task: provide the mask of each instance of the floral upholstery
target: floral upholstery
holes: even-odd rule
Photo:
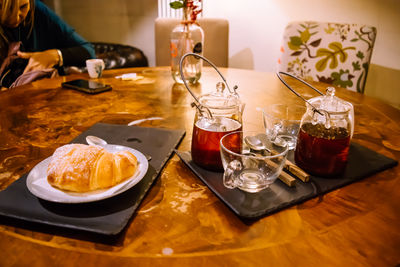
[[[282,55],[278,63],[278,70],[287,72],[304,79],[324,82],[349,89],[355,91],[363,93],[371,57],[376,36],[376,28],[368,25],[327,23],[307,21],[293,22],[286,27],[283,38],[283,44],[281,48]]]

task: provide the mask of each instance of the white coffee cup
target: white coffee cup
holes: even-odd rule
[[[91,78],[100,78],[105,67],[104,61],[101,59],[87,59],[86,62],[87,70],[90,77]]]

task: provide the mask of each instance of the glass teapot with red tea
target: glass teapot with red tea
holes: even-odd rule
[[[208,94],[205,94],[198,97],[190,90],[183,75],[182,70],[180,73],[186,87],[195,100],[191,105],[196,108],[196,114],[194,120],[191,150],[192,160],[198,165],[206,169],[216,171],[222,171],[223,169],[220,152],[220,139],[226,134],[242,130],[242,114],[244,109],[244,105],[240,100],[239,96],[236,91],[237,85],[231,90],[222,74],[218,71],[217,67],[207,59],[197,54],[189,53],[182,56],[181,63],[188,56],[194,56],[199,57],[208,62],[220,75],[224,82],[217,83],[216,90]],[[238,132],[238,138],[231,138],[232,142],[237,142],[237,147],[240,147],[242,143],[242,136]]]
[[[298,166],[313,175],[329,177],[337,176],[344,172],[347,164],[350,141],[353,135],[354,129],[354,109],[352,104],[335,96],[335,89],[332,87],[328,87],[325,95],[318,90],[302,80],[286,73],[280,73],[294,77],[309,86],[322,95],[305,101],[299,94],[284,82],[287,87],[306,102],[307,109],[301,120],[299,133],[295,150],[295,161]],[[283,81],[279,75],[277,76]]]

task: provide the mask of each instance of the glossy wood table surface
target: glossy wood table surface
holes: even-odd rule
[[[247,266],[251,265],[296,266],[326,265],[331,266],[393,266],[400,263],[400,166],[395,167],[324,195],[263,218],[251,224],[244,223],[231,211],[174,155],[169,161],[121,236],[113,243],[96,242],[76,237],[67,233],[57,235],[47,232],[45,228],[38,230],[0,223],[0,266],[137,266],[161,265],[166,266]],[[60,87],[61,82],[78,78],[87,78],[87,74],[75,75],[39,81],[19,88],[0,93],[0,189],[4,189],[39,162],[53,153],[56,148],[67,143],[97,122],[125,124],[133,120],[160,115],[164,120],[144,122],[141,126],[175,129],[186,129],[187,134],[178,149],[189,150],[194,116],[194,111],[190,106],[192,99],[184,87],[174,84],[167,67],[106,71],[100,81],[113,85],[112,91],[96,95],[89,95]],[[355,108],[355,130],[353,141],[395,159],[400,160],[400,111],[372,98],[342,89],[337,89],[337,96],[353,103]],[[250,130],[263,130],[261,114],[256,108],[273,103],[303,103],[281,84],[275,74],[235,69],[221,69],[231,86],[238,84],[241,98],[246,104],[244,115],[244,128]],[[204,68],[200,84],[192,88],[197,95],[214,90],[218,77],[212,69]],[[136,81],[122,81],[114,77],[127,72],[135,72],[144,78]],[[308,98],[317,95],[296,81],[289,82]],[[327,85],[315,83],[323,91]]]

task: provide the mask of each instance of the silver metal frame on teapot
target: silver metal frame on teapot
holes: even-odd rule
[[[230,93],[235,95],[239,97],[238,93],[236,92],[238,88],[237,84],[233,88],[233,90],[230,88],[225,78],[218,69],[211,61],[204,57],[195,53],[187,53],[181,57],[179,68],[181,77],[181,78],[185,86],[194,99],[196,101],[191,103],[192,108],[193,107],[195,106],[202,115],[205,110],[211,119],[212,118],[212,114],[208,107],[202,105],[199,99],[192,91],[189,87],[184,76],[183,71],[183,67],[182,67],[184,59],[189,56],[193,56],[196,58],[200,58],[205,61],[209,64],[215,69],[222,79],[226,87],[229,91]]]
[[[316,112],[320,114],[321,115],[325,115],[307,100],[304,98],[286,83],[286,82],[281,76],[281,74],[283,74],[291,77],[299,81],[308,86],[321,95],[325,95],[323,93],[313,86],[305,81],[289,73],[280,71],[276,73],[278,77],[284,85],[296,95],[312,107],[314,112]]]

